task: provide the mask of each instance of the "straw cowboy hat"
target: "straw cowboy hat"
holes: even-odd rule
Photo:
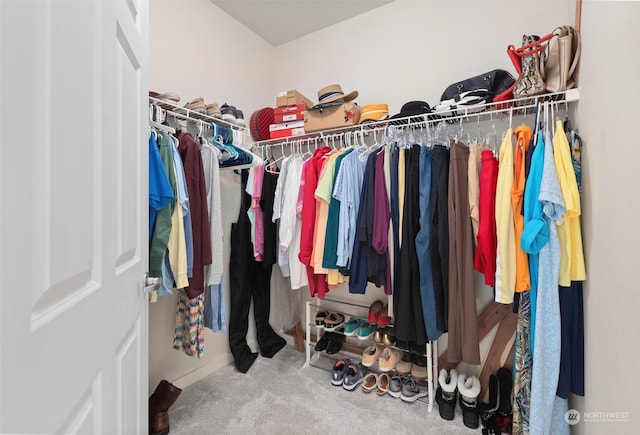
[[[344,102],[348,102],[354,100],[358,95],[358,91],[353,91],[346,95],[342,90],[341,86],[337,84],[333,84],[327,86],[323,88],[318,91],[318,104],[325,104],[335,102],[341,100]]]

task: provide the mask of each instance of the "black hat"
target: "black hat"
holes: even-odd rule
[[[409,123],[407,119],[398,120],[396,119],[403,118],[431,113],[431,109],[428,103],[423,101],[411,101],[404,104],[401,109],[399,113],[392,116],[389,121],[391,124],[400,125]]]

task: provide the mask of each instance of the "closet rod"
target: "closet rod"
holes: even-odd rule
[[[520,114],[519,112],[538,107],[539,103],[549,101],[558,104],[566,104],[577,101],[579,97],[579,91],[575,89],[521,99],[509,100],[477,106],[472,109],[474,113],[467,109],[461,114],[444,118],[432,118],[433,114],[416,115],[394,119],[393,122],[407,120],[407,124],[392,125],[394,129],[400,130],[405,127],[427,123],[433,125],[444,121],[450,123],[461,120],[469,119],[480,120],[480,118],[490,118],[494,115],[509,114]],[[357,132],[361,134],[378,133],[385,133],[390,125],[388,120],[359,125],[325,130],[279,139],[259,141],[252,144],[251,149],[278,147],[288,145],[314,141],[338,140],[344,142],[345,133]],[[492,110],[477,112],[478,107],[499,107]],[[444,113],[462,112],[462,110],[452,110]],[[522,104],[514,106],[515,101]],[[560,99],[557,97],[565,97]]]
[[[577,101],[579,97],[579,89],[571,89],[555,93],[550,93],[532,97],[493,102],[473,107],[464,111],[460,109],[440,112],[437,115],[457,113],[462,113],[444,118],[432,113],[421,115],[416,115],[393,119],[393,123],[407,120],[408,124],[393,125],[397,128],[426,123],[436,124],[442,121],[447,121],[471,118],[477,119],[481,117],[487,117],[497,114],[514,113],[536,107],[540,103],[546,101],[553,101],[557,103],[568,103]],[[253,142],[251,148],[266,148],[287,145],[297,141],[318,140],[324,140],[338,137],[342,138],[346,132],[375,133],[386,130],[390,120],[384,120],[370,123],[306,133],[302,135],[292,136],[285,138],[265,140]],[[478,112],[478,109],[486,109]]]
[[[215,124],[241,131],[243,134],[248,136],[248,128],[236,125],[222,119],[213,117],[199,112],[187,109],[183,107],[171,104],[163,100],[158,99],[154,97],[149,97],[149,103],[158,107],[168,114],[174,117],[198,124],[204,122],[208,124]]]

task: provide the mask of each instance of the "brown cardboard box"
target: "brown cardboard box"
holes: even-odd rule
[[[290,106],[299,104],[303,104],[307,107],[313,107],[314,103],[296,90],[287,90],[289,91],[278,92],[276,95],[277,98],[276,103],[276,107]]]
[[[307,109],[305,112],[304,127],[306,132],[310,132],[328,129],[358,125],[360,116],[360,107],[356,104],[351,102],[341,104],[317,109]]]

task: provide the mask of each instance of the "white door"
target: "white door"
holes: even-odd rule
[[[147,76],[147,3],[140,0],[0,0],[0,433],[73,433],[134,434],[147,432],[147,308],[142,279],[147,263]]]

